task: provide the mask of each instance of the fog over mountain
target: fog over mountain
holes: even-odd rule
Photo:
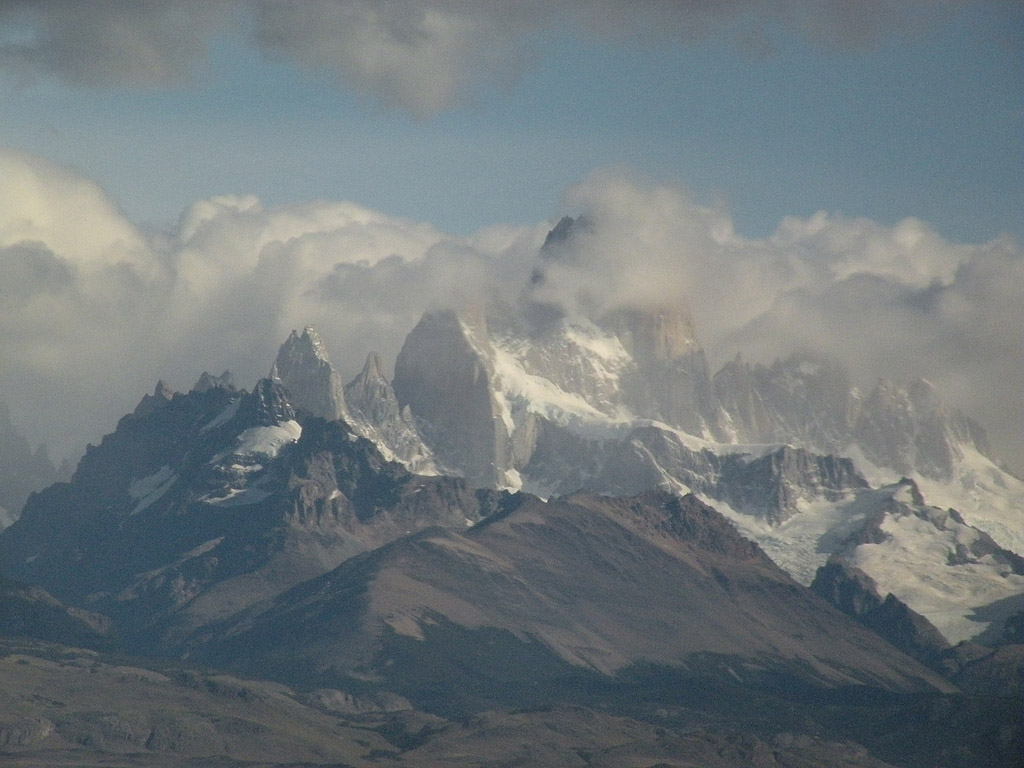
[[[695,203],[684,190],[609,171],[598,172],[566,191],[560,211],[531,227],[496,225],[467,236],[451,236],[426,223],[395,218],[350,202],[318,201],[265,208],[256,197],[226,196],[196,201],[171,228],[148,232],[131,223],[98,185],[78,173],[27,154],[0,151],[0,290],[6,309],[0,318],[2,393],[14,424],[33,441],[44,441],[58,459],[77,456],[161,377],[182,390],[202,371],[229,368],[243,387],[264,375],[282,337],[308,323],[316,324],[344,381],[361,371],[368,351],[379,351],[388,377],[403,339],[425,310],[441,306],[467,307],[493,296],[515,299],[544,260],[544,281],[533,294],[573,312],[655,303],[688,307],[714,370],[739,352],[747,361],[768,363],[795,352],[812,352],[848,365],[855,384],[870,390],[877,378],[931,380],[946,401],[978,419],[987,430],[996,454],[1021,471],[1021,304],[1024,281],[1024,248],[1010,236],[972,244],[949,242],[927,223],[912,218],[891,226],[825,213],[784,219],[769,238],[748,238],[737,232],[727,211]],[[543,260],[539,251],[548,231],[563,214],[584,218],[588,226],[554,259]]]

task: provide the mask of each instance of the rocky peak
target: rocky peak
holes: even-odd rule
[[[242,423],[260,426],[273,426],[295,419],[295,411],[289,399],[287,391],[278,383],[268,379],[261,379],[256,385],[250,395],[243,398],[239,410]]]
[[[205,371],[201,375],[197,381],[192,387],[192,391],[201,393],[216,388],[220,388],[229,391],[235,391],[235,387],[233,377],[230,371],[226,370],[219,376],[214,376]]]
[[[344,387],[345,402],[352,411],[366,411],[366,405],[395,398],[391,387],[383,373],[383,365],[377,352],[371,352],[368,356],[360,374]]]
[[[555,226],[549,231],[542,246],[540,254],[542,258],[555,258],[561,255],[558,247],[571,240],[575,235],[592,231],[593,227],[592,221],[585,216],[575,217],[565,216],[559,220]]]
[[[147,415],[153,411],[167,405],[173,398],[174,392],[166,382],[161,379],[157,383],[152,395],[145,395],[135,409],[133,415],[140,417]]]
[[[501,485],[510,462],[510,446],[492,384],[494,373],[493,365],[487,354],[486,322],[477,316],[466,321],[453,310],[427,312],[406,338],[395,364],[394,391],[401,408],[408,406],[420,425],[425,441],[442,463],[463,474],[471,484],[483,487]]]
[[[607,313],[598,324],[616,334],[625,348],[640,365],[658,361],[669,361],[692,354],[700,349],[697,342],[692,318],[687,310],[676,307],[660,306],[651,308],[631,307],[620,308]]]
[[[347,413],[340,378],[329,361],[325,345],[313,326],[307,325],[300,336],[294,329],[281,347],[268,377],[287,389],[295,406],[309,411],[314,415],[330,420],[347,418]]]
[[[351,423],[354,430],[374,443],[382,453],[390,459],[402,462],[411,471],[426,474],[435,474],[437,469],[433,462],[430,449],[426,446],[418,432],[409,407],[401,408],[392,387],[384,376],[382,363],[378,354],[374,352],[369,354],[361,373],[344,387],[344,397],[352,419]]]
[[[856,446],[873,465],[889,468],[903,475],[918,474],[939,479],[951,477],[965,447],[971,447],[988,456],[987,442],[982,429],[961,413],[944,405],[935,387],[923,378],[903,385],[881,377],[866,398],[861,396],[844,368],[819,357],[804,354],[777,361],[770,366],[750,365],[738,358],[724,365],[714,377],[714,389],[741,442],[786,442],[824,453],[843,453]]]
[[[933,385],[921,378],[905,387],[881,378],[861,409],[853,436],[868,459],[880,466],[890,467],[904,474],[916,471],[928,477],[945,478],[952,476],[955,463],[963,457],[963,447],[970,446],[983,453],[987,450],[982,430],[960,413],[942,404]]]

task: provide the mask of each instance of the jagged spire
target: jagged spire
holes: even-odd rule
[[[174,395],[173,389],[162,379],[157,382],[152,395],[145,395],[132,413],[136,416],[142,416],[162,407],[171,401]]]
[[[219,376],[215,376],[205,371],[201,375],[197,381],[192,387],[192,391],[199,392],[205,392],[211,389],[219,388],[231,391],[235,390],[233,377],[230,371],[226,370]]]
[[[270,379],[286,388],[296,406],[328,420],[342,419],[348,420],[340,378],[330,363],[324,343],[312,325],[307,325],[300,336],[294,329],[280,349],[269,375]]]

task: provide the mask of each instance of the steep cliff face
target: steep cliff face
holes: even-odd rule
[[[988,451],[982,431],[961,414],[943,405],[933,385],[920,379],[903,388],[885,380],[880,381],[865,402],[852,435],[868,459],[879,466],[889,467],[906,474],[916,471],[930,478],[947,478],[952,475],[956,464],[964,455],[964,448],[969,446],[984,454]]]
[[[928,478],[948,480],[954,477],[957,466],[969,449],[987,456],[988,446],[982,429],[964,415],[944,405],[932,384],[920,379],[905,386],[881,379],[865,398],[852,384],[845,369],[825,361],[806,357],[794,357],[767,367],[760,365],[751,366],[738,359],[728,362],[714,377],[714,388],[735,429],[740,442],[785,442],[823,453],[846,453],[856,451],[874,465],[905,476],[915,473]]]
[[[511,465],[511,448],[507,426],[493,390],[494,366],[486,352],[487,340],[486,321],[478,317],[472,326],[450,310],[426,314],[408,336],[396,360],[393,386],[399,405],[403,408],[408,406],[418,421],[425,440],[442,463],[457,469],[471,484],[483,487],[500,487],[508,484],[507,471]]]
[[[714,376],[714,387],[735,428],[738,441],[748,443],[789,443],[820,452],[831,452],[848,443],[860,410],[860,398],[844,369],[819,358],[799,356],[774,363],[771,367],[747,364],[739,357],[725,364]]]
[[[341,380],[331,365],[322,339],[312,326],[306,326],[301,335],[293,331],[281,347],[269,375],[270,379],[286,388],[295,404],[316,416],[329,420],[348,419]]]
[[[831,455],[817,455],[803,449],[784,446],[758,459],[748,460],[735,456],[727,457],[723,463],[719,486],[711,495],[726,501],[736,510],[762,517],[773,524],[778,524],[800,512],[802,505],[821,500],[835,502],[851,496],[853,491],[869,487],[867,482],[856,472],[852,461]]]
[[[688,314],[677,307],[620,308],[600,318],[599,325],[616,335],[634,363],[624,373],[621,384],[623,402],[636,416],[660,421],[694,435],[716,441],[727,442],[733,437],[726,415],[718,401],[705,354],[697,341],[692,320]]]
[[[389,458],[399,461],[412,472],[431,475],[440,473],[432,454],[420,435],[410,408],[401,406],[391,385],[384,375],[381,361],[377,353],[371,353],[359,375],[345,386],[344,395],[353,427],[356,432],[370,440]]]

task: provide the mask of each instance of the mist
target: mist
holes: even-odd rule
[[[376,350],[390,368],[402,342],[424,311],[441,306],[465,306],[497,294],[513,301],[528,284],[546,234],[562,215],[585,216],[591,225],[570,240],[571,257],[545,263],[544,295],[570,311],[596,312],[625,304],[674,304],[688,307],[713,367],[741,352],[747,360],[765,362],[799,352],[815,352],[848,365],[855,382],[869,388],[879,376],[902,381],[924,376],[953,404],[983,423],[998,454],[1015,467],[1021,466],[1021,321],[1024,252],[1019,242],[1005,236],[980,245],[947,242],[927,223],[909,218],[891,227],[823,212],[784,219],[770,237],[750,240],[735,231],[727,211],[695,202],[686,191],[609,171],[598,172],[565,192],[561,210],[531,227],[494,225],[469,236],[451,236],[426,223],[395,218],[351,202],[317,201],[266,208],[253,196],[228,196],[196,201],[172,227],[146,232],[126,220],[102,189],[77,173],[24,154],[2,151],[0,155],[0,292],[6,308],[0,317],[0,398],[9,406],[14,424],[58,457],[75,458],[89,441],[95,443],[161,379],[186,392],[204,370],[217,374],[228,368],[247,389],[268,372],[277,348],[291,330],[313,323],[324,338],[334,363],[346,379],[358,373],[368,353]]]

